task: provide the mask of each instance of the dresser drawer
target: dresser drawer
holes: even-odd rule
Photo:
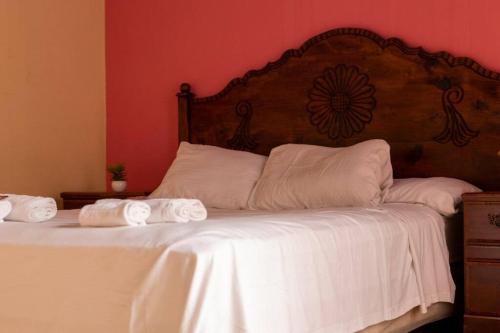
[[[500,263],[472,262],[468,262],[465,266],[465,309],[467,314],[490,316],[496,317],[500,316]]]
[[[475,245],[470,245],[466,246],[465,255],[466,260],[470,260],[475,261],[473,260],[484,261],[500,261],[500,243],[493,245],[494,244],[482,245],[481,244]]]
[[[489,202],[487,203],[466,203],[464,211],[464,224],[466,243],[472,243],[484,241],[489,242],[491,241],[500,243],[500,202]]]
[[[465,315],[464,318],[464,333],[496,333],[500,332],[500,318],[490,317],[477,316],[473,316]]]

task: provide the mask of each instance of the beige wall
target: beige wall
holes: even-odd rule
[[[61,191],[101,190],[105,188],[105,91],[104,36],[104,0],[0,0],[0,193],[9,192],[48,195],[58,198]]]

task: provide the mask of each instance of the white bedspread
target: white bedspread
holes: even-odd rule
[[[141,227],[105,228],[81,228],[76,221],[77,211],[63,211],[51,222],[32,224],[10,222],[0,224],[0,332],[69,332],[73,333],[86,332],[200,332],[204,333],[245,332],[267,333],[352,332],[381,321],[396,318],[416,306],[425,307],[437,301],[453,302],[454,286],[449,269],[443,219],[431,209],[419,205],[390,204],[377,209],[329,209],[275,213],[242,211],[209,211],[209,220],[184,224],[158,224]]]

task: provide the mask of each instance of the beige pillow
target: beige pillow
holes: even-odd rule
[[[345,206],[375,206],[381,203],[388,189],[392,183],[392,168],[390,158],[390,146],[383,140],[370,140],[349,147],[341,148],[331,148],[318,146],[290,144],[279,146],[272,150],[261,177],[258,182],[249,203],[251,209],[278,209],[315,208]]]
[[[457,213],[457,206],[462,202],[462,193],[473,192],[480,192],[481,190],[474,185],[458,179],[442,177],[433,177],[429,178],[419,178],[395,179],[384,201],[388,203],[394,202],[399,203],[418,203],[427,205],[446,217]]]
[[[233,209],[239,209],[246,208],[252,190],[261,173],[267,157],[251,153],[226,149],[213,146],[192,144],[185,142],[181,142],[175,159],[160,185],[149,197],[154,198],[195,198],[201,200],[206,207]]]

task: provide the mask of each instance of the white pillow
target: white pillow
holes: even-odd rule
[[[149,197],[154,198],[197,198],[207,207],[234,209],[246,208],[252,190],[264,166],[267,157],[247,152],[225,149],[213,146],[192,144],[185,142],[181,142],[175,159],[160,185]]]
[[[307,145],[289,144],[280,146],[273,149],[267,161],[262,174],[249,201],[249,207],[253,209],[275,209],[316,208],[342,206],[375,206],[381,203],[385,194],[392,183],[392,168],[390,158],[390,146],[383,140],[370,140],[349,147],[335,148]]]
[[[480,192],[481,190],[474,185],[458,179],[442,177],[433,177],[429,178],[419,178],[395,179],[393,185],[389,190],[388,194],[384,201],[388,203],[392,202],[401,203],[417,203],[424,204],[434,209],[441,214],[445,216],[450,216],[457,213],[457,207],[462,200],[462,194],[468,192]]]

